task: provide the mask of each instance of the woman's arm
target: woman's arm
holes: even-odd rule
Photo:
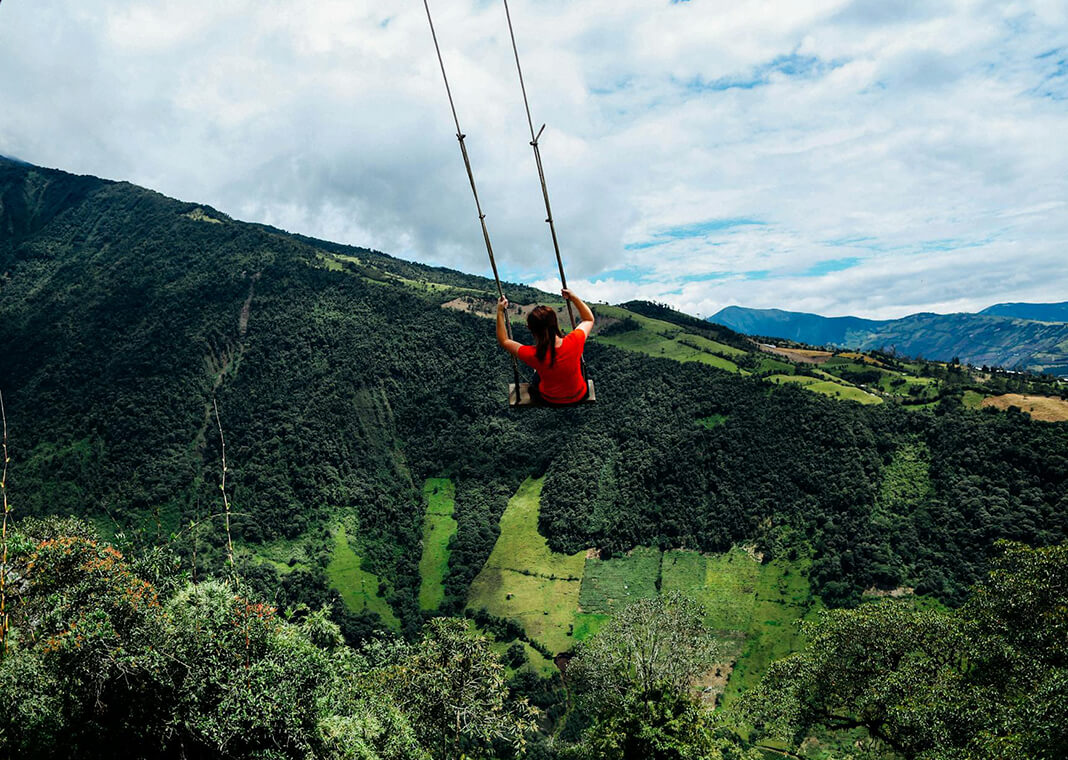
[[[564,297],[572,303],[577,309],[579,313],[580,321],[576,328],[584,331],[588,338],[594,325],[594,315],[591,309],[578,297],[571,291],[565,288],[561,291]]]
[[[514,356],[518,356],[518,351],[522,344],[508,337],[507,321],[507,315],[506,311],[509,304],[506,298],[500,297],[497,305],[496,324],[496,335],[498,344],[507,351]]]

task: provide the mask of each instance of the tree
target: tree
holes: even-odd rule
[[[596,695],[597,708],[614,712],[627,699],[633,696],[642,701],[664,692],[687,693],[694,679],[712,666],[715,660],[715,644],[704,625],[704,610],[699,604],[677,593],[671,593],[640,600],[624,608],[602,631],[581,647],[569,666],[568,675],[578,691],[588,695]]]
[[[11,575],[20,596],[12,620],[11,649],[0,666],[0,758],[138,758],[255,757],[279,760],[315,757],[325,760],[421,760],[426,757],[407,719],[385,691],[366,687],[367,662],[345,645],[326,608],[305,615],[299,626],[281,618],[273,608],[237,592],[229,583],[211,580],[192,585],[172,577],[154,585],[143,578],[143,571],[157,564],[155,556],[131,559],[94,536],[90,525],[74,520],[27,520],[11,538]]]
[[[712,667],[715,656],[715,645],[703,623],[704,611],[698,604],[674,592],[637,601],[623,609],[604,629],[582,646],[568,668],[568,677],[579,697],[579,709],[588,716],[591,722],[583,733],[581,743],[565,751],[566,756],[602,760],[678,760],[747,757],[735,740],[718,730],[710,711],[694,698],[693,681]]]
[[[457,758],[468,748],[481,749],[496,741],[507,741],[519,750],[536,726],[537,711],[525,699],[511,700],[505,681],[505,668],[485,637],[472,631],[463,619],[436,618],[430,621],[424,629],[422,638],[414,645],[399,643],[372,648],[371,656],[381,664],[374,679],[392,691],[400,708],[409,718],[424,746],[430,748],[435,758]]]
[[[864,728],[876,743],[908,757],[929,759],[1022,757],[1054,759],[1068,755],[1068,545],[1038,549],[1008,544],[989,576],[973,592],[965,606],[957,611],[918,609],[909,601],[887,600],[827,613],[807,631],[811,642],[805,650],[773,664],[759,686],[743,700],[741,712],[763,734],[775,735],[798,744],[816,726],[832,729]]]

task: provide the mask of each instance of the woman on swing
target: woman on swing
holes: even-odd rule
[[[566,336],[560,331],[555,310],[543,305],[538,306],[527,316],[527,324],[536,344],[529,347],[509,338],[506,324],[508,301],[503,296],[497,301],[496,336],[500,346],[535,370],[535,378],[528,388],[534,402],[554,406],[564,406],[584,401],[589,395],[589,387],[582,371],[581,359],[586,341],[594,325],[594,316],[590,308],[570,290],[565,288],[561,291],[565,299],[577,308],[581,322]]]

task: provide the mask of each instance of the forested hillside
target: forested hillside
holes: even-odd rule
[[[830,606],[853,606],[872,594],[916,592],[956,606],[985,571],[1002,537],[1045,546],[1068,536],[1068,424],[1036,422],[1024,413],[967,408],[959,389],[927,395],[926,384],[892,363],[836,356],[820,374],[757,352],[745,336],[646,302],[597,307],[604,327],[587,348],[589,370],[598,385],[598,404],[567,410],[509,410],[504,400],[509,367],[475,305],[489,294],[489,280],[236,221],[208,207],[177,201],[137,187],[0,161],[0,388],[4,394],[11,460],[6,486],[15,525],[30,517],[74,514],[138,556],[159,546],[193,579],[226,573],[222,448],[237,571],[251,592],[283,609],[332,603],[332,615],[350,644],[390,626],[412,640],[430,615],[470,613],[515,660],[552,668],[550,659],[612,618],[615,601],[606,595],[641,576],[651,598],[697,572],[701,599],[717,600],[704,579],[731,575],[739,553],[761,559],[766,586],[787,604],[813,592]],[[547,624],[490,615],[477,604],[504,591],[485,587],[497,566],[488,561],[507,523],[510,541],[541,541],[538,557],[563,571],[507,567],[546,589],[544,615],[552,622],[553,584],[573,583],[574,607],[552,639],[538,637]],[[853,403],[848,398],[894,399],[915,384],[917,404]],[[505,286],[515,304],[553,298],[526,287]],[[739,606],[716,614],[750,638]],[[763,669],[781,642],[746,659]],[[821,396],[790,380],[808,380],[837,389]],[[564,707],[542,693],[552,726]],[[869,393],[849,383],[883,383]],[[541,695],[536,677],[522,693]]]
[[[528,475],[547,474],[540,526],[554,549],[573,551],[590,545],[619,553],[641,543],[721,552],[736,542],[755,541],[768,553],[812,553],[816,589],[832,604],[853,603],[866,588],[908,585],[953,602],[978,576],[997,537],[1050,544],[1068,531],[1066,426],[1035,423],[1022,415],[973,412],[951,404],[921,413],[843,403],[693,363],[682,363],[592,343],[588,359],[602,402],[570,411],[511,412],[502,401],[508,366],[484,319],[439,305],[466,292],[483,292],[486,280],[399,262],[384,255],[301,239],[131,186],[3,162],[0,263],[3,272],[0,385],[5,391],[16,473],[10,481],[21,514],[71,513],[87,516],[109,531],[134,527],[161,539],[217,511],[220,450],[210,401],[217,396],[226,439],[236,538],[245,546],[295,538],[344,517],[364,566],[384,580],[384,595],[405,625],[416,626],[422,482],[439,474],[455,478],[457,523],[447,578],[448,604],[461,605],[465,589],[489,554],[505,500]],[[322,562],[313,555],[295,569],[309,587],[323,586]],[[267,585],[293,573],[261,562]],[[513,300],[533,299],[537,293],[510,287]],[[204,530],[201,540],[219,542],[218,531]]]

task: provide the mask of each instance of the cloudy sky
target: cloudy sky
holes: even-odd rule
[[[705,316],[729,304],[887,318],[914,312],[972,310],[1005,300],[1068,301],[1068,3],[1058,0],[510,0],[536,127],[546,122],[541,147],[570,285],[593,300],[657,299]],[[488,266],[421,0],[6,0],[0,4],[0,154],[70,171],[132,181],[182,199],[204,202],[239,218],[486,275]],[[555,266],[501,1],[431,0],[430,4],[502,273],[510,278],[552,288]]]

